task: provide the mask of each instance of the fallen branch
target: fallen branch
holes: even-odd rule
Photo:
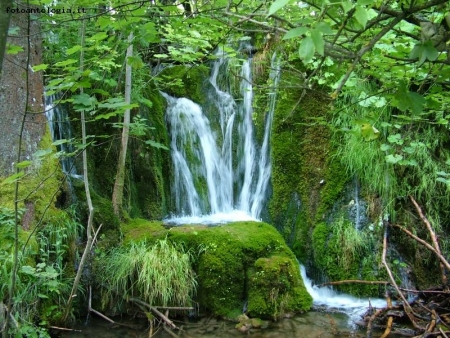
[[[90,312],[92,312],[104,319],[111,323],[116,323],[116,322],[105,315],[104,315],[98,311],[92,308],[90,308]]]
[[[156,314],[168,325],[172,328],[174,329],[178,329],[178,327],[168,318],[155,307],[138,299],[134,298],[129,298],[129,300],[136,303],[144,306],[148,308]]]
[[[79,332],[82,332],[82,330],[78,330],[74,329],[66,328],[54,326],[49,326],[49,328],[63,331]]]
[[[388,337],[391,332],[393,323],[393,317],[392,315],[388,317],[388,322],[387,320],[386,328],[384,332],[380,338],[384,338]],[[392,304],[390,296],[387,293],[386,298],[388,306],[387,308],[390,310],[392,309]]]
[[[316,286],[319,287],[327,286],[331,285],[350,284],[350,283],[363,284],[375,285],[376,284],[390,284],[390,282],[386,281],[375,281],[355,280],[343,280],[341,281],[327,282]]]
[[[372,336],[372,328],[373,322],[377,316],[378,316],[385,310],[383,309],[379,309],[371,316],[368,322],[367,327],[366,338],[371,338]]]

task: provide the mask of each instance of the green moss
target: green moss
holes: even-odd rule
[[[237,309],[242,308],[244,301],[248,299],[249,304],[257,304],[262,301],[266,302],[270,295],[269,288],[273,288],[280,284],[284,285],[283,293],[278,297],[273,297],[272,306],[268,307],[259,306],[257,312],[260,317],[277,318],[288,311],[296,312],[308,309],[311,305],[310,299],[307,293],[298,292],[303,286],[294,255],[285,244],[283,239],[274,228],[267,224],[258,222],[237,222],[222,226],[212,227],[188,226],[169,229],[168,237],[172,240],[194,250],[203,252],[199,257],[195,266],[198,276],[199,285],[198,296],[200,304],[217,315],[226,316]],[[275,261],[272,265],[284,273],[273,273],[273,278],[266,280],[263,284],[259,284],[251,278],[258,269],[255,262],[264,258]],[[268,259],[274,256],[278,258],[272,260]]]
[[[302,312],[308,310],[312,304],[312,299],[298,277],[298,265],[291,258],[280,256],[272,256],[269,258],[260,258],[255,262],[254,267],[250,275],[249,286],[248,313],[252,316],[266,316],[271,313],[273,319],[277,319],[287,312]]]
[[[161,89],[169,94],[169,95],[177,97],[186,97],[199,104],[206,102],[206,97],[203,90],[205,81],[209,78],[209,69],[205,66],[187,66],[179,65],[177,66],[169,67],[164,69],[158,77],[161,77],[160,84]]]
[[[155,239],[163,236],[167,231],[163,226],[162,221],[150,221],[142,219],[133,219],[128,222],[121,224],[121,228],[123,235],[123,244],[127,244],[132,242],[147,241],[151,241]]]

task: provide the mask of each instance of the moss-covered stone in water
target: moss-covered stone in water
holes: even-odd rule
[[[158,237],[162,237],[167,231],[163,226],[163,223],[160,221],[150,221],[142,219],[133,219],[129,221],[121,224],[121,229],[123,236],[123,244],[128,244],[132,242],[147,241],[151,241]]]
[[[195,267],[198,277],[199,284],[198,297],[201,306],[215,314],[227,317],[231,313],[237,309],[241,309],[246,299],[252,307],[252,311],[260,317],[277,318],[288,312],[299,312],[309,310],[312,300],[303,285],[295,257],[282,238],[271,225],[260,222],[237,222],[217,227],[189,226],[171,228],[168,234],[169,238],[175,242],[182,243],[193,250],[200,250],[204,251],[199,257]],[[269,278],[258,280],[254,278],[256,273],[266,270],[263,262],[267,262]],[[279,289],[278,294],[271,294],[271,289]],[[269,304],[267,307],[258,304]]]

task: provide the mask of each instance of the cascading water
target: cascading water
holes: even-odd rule
[[[258,220],[264,204],[271,171],[269,140],[276,97],[276,86],[278,82],[280,70],[278,59],[273,55],[271,77],[274,87],[269,95],[269,110],[266,117],[262,146],[255,143],[252,106],[253,92],[251,72],[252,64],[251,58],[243,62],[240,74],[240,92],[241,100],[235,100],[230,93],[231,87],[222,89],[219,83],[228,83],[224,79],[229,60],[225,57],[219,58],[213,65],[209,81],[212,89],[208,96],[213,102],[214,109],[218,114],[216,131],[211,125],[211,121],[199,105],[186,98],[174,98],[164,94],[168,102],[167,117],[171,135],[171,153],[174,166],[174,192],[176,211],[182,217],[174,217],[167,221],[174,223],[220,223],[236,220]]]
[[[61,153],[60,159],[63,172],[69,176],[74,178],[83,179],[82,175],[78,175],[75,167],[73,157],[67,154],[71,154],[75,151],[71,142],[72,134],[68,113],[60,104],[54,105],[56,100],[54,96],[49,96],[45,98],[45,111],[53,141],[57,142],[58,151]]]
[[[314,286],[311,280],[307,276],[305,267],[300,264],[300,272],[305,286],[307,290],[312,297],[314,306],[327,308],[327,310],[333,310],[345,313],[349,316],[349,324],[352,325],[357,321],[361,319],[361,315],[371,306],[375,308],[383,308],[387,305],[385,300],[376,298],[372,299],[357,298],[346,294],[336,292],[331,287],[318,287]]]

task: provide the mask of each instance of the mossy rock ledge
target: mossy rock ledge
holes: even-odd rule
[[[189,225],[171,228],[166,235],[171,241],[184,245],[187,249],[196,250],[201,252],[194,266],[198,279],[198,286],[197,299],[202,309],[223,317],[236,319],[242,312],[246,302],[247,312],[251,317],[268,318],[275,320],[289,314],[308,311],[312,304],[312,299],[305,288],[299,272],[299,266],[295,256],[285,243],[284,239],[271,225],[261,222],[246,222],[231,223],[213,227]]]

